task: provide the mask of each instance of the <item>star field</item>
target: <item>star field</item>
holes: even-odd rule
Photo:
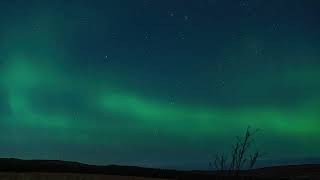
[[[281,159],[287,159],[287,163],[299,159],[320,157],[319,125],[320,87],[320,26],[318,22],[320,4],[314,1],[238,0],[208,0],[190,1],[186,0],[164,1],[148,0],[128,1],[61,1],[47,2],[34,0],[26,2],[10,1],[0,2],[0,156],[33,159],[61,159],[96,164],[119,164],[174,168],[205,168],[209,160],[218,152],[228,153],[236,136],[241,135],[247,126],[262,129],[254,146],[268,154],[264,160],[267,165]]]

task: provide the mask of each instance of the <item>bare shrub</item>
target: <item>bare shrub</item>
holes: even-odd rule
[[[228,158],[222,154],[223,155],[218,155],[216,156],[214,161],[216,170],[222,172],[227,172],[230,174],[238,176],[241,169],[253,169],[258,159],[262,157],[263,155],[260,151],[256,151],[252,153],[250,149],[255,141],[254,137],[259,130],[260,129],[256,129],[252,130],[249,126],[246,130],[245,135],[242,137],[237,137],[237,142],[233,145],[231,155],[230,161],[228,163],[227,160]],[[251,153],[253,154],[248,154]]]

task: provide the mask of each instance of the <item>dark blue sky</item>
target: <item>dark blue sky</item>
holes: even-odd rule
[[[241,135],[247,126],[263,129],[254,148],[269,153],[264,159],[267,165],[276,162],[288,163],[307,158],[305,163],[320,156],[319,136],[320,74],[320,45],[319,2],[315,0],[306,1],[294,0],[157,0],[63,1],[9,1],[1,1],[0,12],[0,122],[0,156],[33,159],[58,159],[79,161],[95,164],[122,164],[163,167],[203,168],[217,152],[229,153],[230,147],[236,136]]]

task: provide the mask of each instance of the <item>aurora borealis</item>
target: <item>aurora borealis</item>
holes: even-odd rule
[[[320,158],[320,45],[319,2],[292,0],[166,0],[160,1],[154,0],[66,1],[7,1],[0,2],[0,157],[12,157],[30,159],[57,159],[77,161],[94,164],[119,164],[174,168],[203,168],[218,151],[228,153],[233,142],[249,126],[262,129],[257,138],[256,147],[267,154],[264,161],[273,162],[285,158],[289,164],[294,159]]]

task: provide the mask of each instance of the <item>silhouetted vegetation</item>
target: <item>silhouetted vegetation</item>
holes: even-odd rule
[[[230,159],[228,162],[228,157],[223,154],[219,155],[216,155],[214,162],[215,167],[217,171],[225,173],[227,172],[229,175],[233,175],[238,176],[241,169],[253,169],[258,159],[259,158],[264,155],[261,152],[257,151],[254,152],[250,151],[250,149],[255,141],[254,137],[257,132],[259,132],[259,129],[255,129],[253,130],[249,127],[248,127],[243,137],[237,137],[237,142],[233,145]],[[251,152],[253,154],[248,154]]]

